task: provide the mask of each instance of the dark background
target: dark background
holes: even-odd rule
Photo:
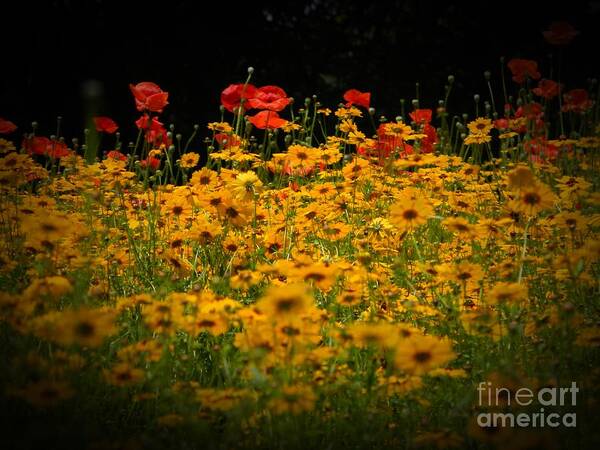
[[[111,115],[121,127],[126,142],[135,136],[134,120],[139,117],[127,84],[153,80],[170,93],[170,104],[161,117],[166,124],[175,123],[178,131],[188,134],[195,122],[202,126],[219,119],[219,94],[229,83],[244,82],[248,65],[256,69],[252,82],[256,85],[277,84],[298,101],[315,94],[333,108],[348,87],[372,92],[372,105],[391,118],[400,113],[400,97],[409,100],[415,96],[415,82],[421,82],[421,107],[434,107],[443,95],[448,74],[456,75],[455,91],[448,105],[452,113],[473,112],[472,94],[480,93],[483,101],[488,98],[483,72],[491,69],[497,102],[501,104],[500,56],[537,59],[543,76],[549,77],[552,53],[555,74],[558,60],[556,49],[545,42],[541,33],[554,20],[568,20],[581,32],[562,55],[563,80],[568,88],[585,87],[587,79],[598,75],[600,1],[572,1],[561,4],[503,1],[435,4],[423,1],[371,1],[351,2],[328,0],[213,2],[174,0],[160,4],[142,1],[128,7],[129,2],[102,0],[56,0],[43,3],[19,1],[3,19],[3,48],[0,93],[0,116],[16,122],[20,133],[28,132],[32,119],[40,123],[40,134],[53,134],[57,115],[63,116],[63,134],[68,138],[81,137],[86,115]],[[102,88],[101,102],[87,103],[81,89],[88,80],[97,80]]]

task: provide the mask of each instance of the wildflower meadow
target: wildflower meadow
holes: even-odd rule
[[[317,95],[291,99],[284,80],[257,79],[252,66],[233,84],[224,84],[214,121],[185,130],[164,121],[172,87],[133,79],[126,98],[137,133],[126,137],[111,116],[96,116],[80,138],[62,135],[61,123],[13,123],[8,116],[0,120],[0,386],[3,448],[161,449],[364,449],[592,449],[600,444],[598,425],[600,341],[600,111],[598,82],[567,86],[549,66],[530,59],[508,58],[483,75],[488,90],[474,97],[469,112],[451,110],[455,76],[440,81],[444,94],[437,104],[423,104],[419,96],[398,104],[397,117],[379,116],[369,88],[341,90],[338,104],[322,104]],[[553,23],[544,34],[550,45],[565,46],[578,32],[567,23]]]

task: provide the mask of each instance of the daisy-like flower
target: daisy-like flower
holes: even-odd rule
[[[198,153],[193,152],[189,152],[182,155],[180,161],[180,167],[187,169],[195,167],[198,164],[200,156]]]
[[[230,184],[231,191],[235,198],[242,200],[252,200],[254,196],[262,191],[263,185],[256,173],[252,171],[241,173],[239,173],[235,179]]]
[[[397,121],[399,122],[395,122],[389,123],[384,125],[385,135],[403,140],[410,139],[414,133],[413,129],[408,125],[401,121]]]
[[[450,341],[433,336],[417,336],[406,339],[400,343],[395,356],[394,363],[397,368],[409,373],[417,375],[429,372],[433,369],[443,365],[452,360],[455,356]]]
[[[410,199],[393,204],[390,209],[390,215],[389,220],[394,225],[402,232],[407,231],[411,231],[421,225],[426,223],[429,217],[433,215],[433,206],[426,199],[418,198]]]
[[[491,130],[494,126],[491,120],[487,118],[482,118],[480,117],[475,120],[467,124],[467,126],[471,134],[476,135],[488,135]]]
[[[516,202],[516,209],[520,212],[528,216],[535,216],[544,210],[552,208],[556,199],[556,197],[549,187],[542,183],[537,182],[525,187],[521,190]]]

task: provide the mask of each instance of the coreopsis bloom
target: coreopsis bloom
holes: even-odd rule
[[[180,167],[187,169],[196,167],[198,164],[200,156],[198,153],[193,152],[190,152],[183,154],[180,159]]]
[[[275,320],[284,319],[293,319],[307,312],[313,306],[314,301],[306,284],[288,284],[280,286],[271,286],[256,305],[258,309],[269,317]]]
[[[3,139],[0,139],[0,155],[2,155],[16,150],[16,149],[15,145],[11,142],[7,140]]]
[[[111,118],[103,116],[99,116],[93,118],[96,129],[99,132],[104,132],[110,134],[115,133],[119,128],[117,124]]]
[[[316,402],[316,396],[311,387],[295,385],[296,386],[287,386],[282,389],[280,395],[270,400],[267,407],[273,414],[285,414],[283,413],[298,414],[313,410]]]
[[[263,86],[263,87],[256,89],[253,96],[248,101],[249,108],[274,111],[282,111],[291,101],[283,89],[277,86]]]
[[[467,126],[471,134],[475,134],[488,135],[494,126],[490,119],[480,117],[475,120],[468,123]]]
[[[365,348],[372,346],[385,350],[392,349],[396,346],[400,337],[396,331],[396,327],[393,325],[385,322],[381,323],[373,323],[355,322],[346,330],[354,345]]]
[[[40,380],[28,384],[16,394],[37,408],[45,408],[54,406],[63,401],[72,397],[76,393],[69,384],[63,381],[49,380]]]
[[[257,88],[251,84],[231,84],[222,91],[220,99],[222,104],[228,111],[233,112],[244,102],[243,108],[247,110],[247,105],[248,99],[252,98],[256,95]]]
[[[35,334],[39,336],[66,346],[75,345],[86,347],[97,347],[101,345],[107,337],[113,334],[117,331],[116,322],[116,313],[110,310],[81,308],[82,309],[63,311],[59,312],[55,311],[39,317],[35,319],[33,326]]]
[[[365,108],[369,108],[370,106],[371,92],[362,92],[358,90],[354,89],[350,89],[344,93],[343,97],[346,102],[347,107],[354,105],[361,106]]]
[[[518,191],[526,187],[531,186],[535,184],[535,177],[528,166],[522,164],[518,165],[507,174],[508,182],[508,187],[513,190]]]
[[[129,86],[131,91],[134,96],[137,110],[140,111],[148,111],[161,113],[166,105],[168,104],[168,92],[164,92],[158,85],[152,82],[142,82],[135,85],[131,84]]]
[[[516,82],[520,84],[524,83],[527,78],[538,80],[541,76],[538,70],[538,63],[532,60],[520,59],[511,59],[508,63],[508,67],[513,75],[512,79]]]
[[[494,286],[487,294],[486,297],[487,302],[494,305],[499,304],[515,304],[520,303],[527,299],[528,293],[527,287],[523,284],[510,282],[497,282]]]
[[[118,363],[109,370],[104,370],[104,375],[105,379],[109,384],[120,387],[125,387],[133,385],[143,381],[145,373],[143,370],[134,367],[127,363]]]
[[[402,199],[391,206],[389,220],[394,225],[402,232],[411,231],[421,225],[426,223],[429,217],[433,215],[433,207],[430,202],[423,198],[417,198],[411,199]]]
[[[560,46],[564,46],[569,44],[579,33],[572,25],[567,22],[555,22],[551,23],[549,29],[543,32],[543,36],[547,42],[553,45]]]
[[[239,173],[235,179],[229,184],[232,193],[237,199],[244,200],[253,200],[256,194],[258,194],[262,191],[263,185],[256,173],[252,171]]]
[[[433,369],[443,365],[455,358],[455,354],[452,350],[452,345],[447,339],[443,339],[435,336],[415,336],[400,342],[396,351],[394,362],[395,367],[409,373],[417,375],[426,373]]]
[[[556,200],[556,197],[550,188],[547,185],[537,182],[521,189],[519,195],[516,200],[515,209],[527,216],[535,216],[544,210],[552,208]]]

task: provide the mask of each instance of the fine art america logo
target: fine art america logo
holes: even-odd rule
[[[525,387],[510,389],[506,387],[499,387],[488,381],[483,381],[477,386],[479,407],[488,407],[492,411],[480,412],[477,417],[477,423],[481,428],[495,427],[547,427],[556,428],[562,426],[572,428],[576,427],[576,414],[573,410],[577,403],[577,394],[579,390],[576,382],[572,382],[570,387],[543,387],[535,390]]]

